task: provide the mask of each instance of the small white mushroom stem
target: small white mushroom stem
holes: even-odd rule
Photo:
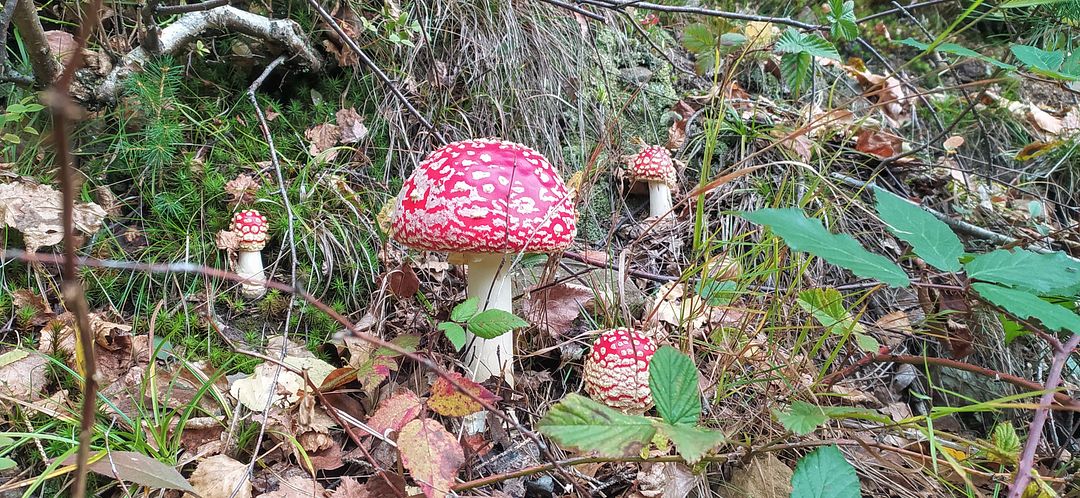
[[[468,262],[467,293],[469,298],[479,298],[479,310],[496,309],[512,312],[512,287],[509,271],[511,264],[510,257],[502,254],[473,254]],[[484,339],[471,334],[467,335],[465,361],[468,366],[472,380],[482,382],[491,377],[502,377],[512,388],[514,384],[513,373],[514,341],[512,332],[508,332],[493,339]]]
[[[671,211],[672,207],[672,200],[670,187],[665,182],[659,181],[649,181],[650,209],[650,217],[662,217],[660,216],[674,217],[674,213]]]
[[[244,297],[253,299],[261,297],[265,294],[266,290],[264,283],[265,279],[264,268],[261,255],[261,251],[245,251],[241,250],[238,254],[236,273],[245,279],[241,284],[241,293]]]

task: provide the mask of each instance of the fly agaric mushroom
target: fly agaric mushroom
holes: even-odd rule
[[[676,172],[674,162],[668,150],[661,146],[647,146],[630,159],[629,174],[633,180],[647,182],[649,187],[650,203],[650,216],[655,217],[664,216],[673,217],[672,209],[671,191],[676,185]]]
[[[602,331],[593,346],[584,368],[585,388],[591,397],[611,407],[634,413],[644,413],[652,404],[648,370],[650,361],[657,348],[653,340],[637,331],[625,328],[616,328]]]
[[[239,241],[237,245],[238,255],[236,270],[237,274],[245,279],[241,285],[241,294],[245,297],[253,299],[261,297],[265,294],[266,290],[264,283],[266,279],[261,255],[261,251],[265,246],[267,239],[267,219],[256,210],[244,210],[239,212],[233,217],[230,228]]]
[[[455,260],[468,263],[467,296],[479,298],[481,309],[511,310],[512,287],[509,272],[512,253],[559,253],[571,244],[576,233],[576,212],[570,195],[561,177],[544,156],[525,145],[494,139],[456,141],[438,148],[427,156],[403,185],[391,221],[392,238],[415,249],[449,252]],[[493,376],[501,376],[510,386],[514,385],[512,370],[514,343],[512,332],[490,339],[467,335],[465,359],[472,379],[481,382]]]

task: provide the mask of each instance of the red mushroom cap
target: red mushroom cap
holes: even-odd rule
[[[422,162],[404,184],[391,219],[393,238],[412,248],[462,253],[556,252],[568,248],[576,233],[576,210],[563,180],[544,156],[529,147],[517,143],[492,139],[456,141],[436,149]]]
[[[631,159],[629,169],[630,176],[634,179],[640,181],[647,181],[662,182],[674,189],[677,183],[675,166],[669,151],[661,146],[647,146]]]
[[[230,230],[237,234],[240,241],[238,247],[241,251],[261,251],[266,245],[268,228],[266,217],[255,210],[244,210],[237,213],[233,218],[230,226]]]
[[[585,365],[584,373],[586,390],[590,396],[612,407],[626,410],[643,411],[652,405],[652,398],[649,383],[648,365],[657,348],[652,339],[636,331],[624,327],[602,331],[593,346]]]

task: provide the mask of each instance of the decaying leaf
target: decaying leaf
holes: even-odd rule
[[[305,498],[320,497],[324,496],[326,490],[323,486],[309,476],[303,475],[293,475],[279,481],[277,490],[259,495],[259,498]]]
[[[368,488],[367,484],[361,484],[351,477],[343,477],[338,486],[329,497],[332,498],[375,498]],[[378,479],[376,476],[369,479]]]
[[[342,108],[336,114],[337,124],[340,130],[340,143],[347,144],[357,143],[366,137],[368,133],[368,129],[364,124],[364,117],[357,112],[354,108]]]
[[[0,355],[0,394],[27,401],[34,401],[41,399],[46,382],[46,377],[48,360],[42,354],[22,349],[15,349]],[[8,403],[0,403],[0,406],[6,407]]]
[[[905,109],[908,98],[899,79],[894,76],[884,76],[871,73],[860,60],[855,60],[852,65],[843,66],[861,85],[867,98],[876,103],[891,126],[898,127],[910,119],[910,113]]]
[[[151,488],[174,489],[189,492],[195,491],[192,485],[174,468],[146,455],[130,451],[112,451],[88,465],[89,470],[101,475]]]
[[[33,252],[42,247],[55,245],[63,240],[62,213],[62,193],[48,185],[31,184],[24,182],[0,183],[0,227],[5,226],[10,227],[22,233],[27,250]],[[74,204],[74,225],[77,230],[88,235],[92,235],[101,229],[103,219],[107,216],[106,211],[94,202]]]
[[[248,476],[248,470],[247,465],[225,455],[215,455],[200,461],[189,480],[198,496],[202,498],[252,498],[252,486]],[[195,498],[196,494],[184,494],[184,498]]]
[[[594,290],[583,286],[561,283],[541,290],[530,292],[523,305],[525,317],[540,329],[555,337],[560,336],[570,329],[572,323],[579,315],[582,309],[587,307],[594,298]]]
[[[412,298],[419,290],[420,286],[420,281],[410,265],[406,262],[402,262],[402,264],[396,269],[389,271],[385,276],[388,290],[395,296],[399,298],[406,299]]]
[[[755,457],[748,466],[734,470],[729,486],[734,490],[733,495],[741,496],[767,498],[786,498],[792,494],[791,478],[794,472],[782,462],[772,453],[767,453],[761,456]]]
[[[55,314],[46,300],[29,289],[19,289],[12,292],[12,303],[15,309],[28,309],[33,310],[33,315],[29,317],[27,323],[19,323],[20,326],[41,326],[55,318]]]
[[[272,399],[271,403],[283,406],[294,403],[299,400],[302,393],[310,389],[301,376],[271,363],[264,363],[255,367],[253,374],[233,382],[229,392],[249,409],[256,412],[263,412],[267,407],[267,402]],[[319,358],[296,356],[286,356],[282,362],[299,370],[305,370],[309,379],[316,385],[320,385],[335,368]],[[274,385],[275,375],[278,381]]]
[[[857,142],[855,148],[860,152],[875,155],[882,158],[888,158],[900,153],[903,145],[903,139],[896,135],[882,131],[866,128],[859,131],[856,135]]]
[[[442,498],[449,494],[459,469],[465,460],[463,450],[455,437],[451,434],[435,419],[417,419],[410,422],[401,430],[397,442],[402,464],[410,473],[428,498]]]
[[[253,203],[260,184],[247,174],[240,174],[234,179],[226,183],[225,187],[225,191],[229,196],[229,202],[231,206],[246,205]]]
[[[372,416],[367,422],[370,427],[381,434],[386,435],[388,431],[400,432],[402,428],[420,414],[423,408],[423,402],[415,393],[407,389],[403,389],[392,396],[382,401]]]
[[[360,64],[358,55],[347,46],[334,30],[320,21],[323,31],[327,33],[328,39],[323,41],[323,47],[337,60],[338,64],[344,67],[354,67]],[[352,9],[349,2],[337,1],[331,11],[333,17],[342,28],[347,37],[356,40],[363,31],[363,27],[360,23],[359,17]]]
[[[427,402],[429,408],[442,415],[453,417],[462,417],[482,410],[483,406],[460,391],[443,377],[439,377],[431,388],[431,394]],[[451,372],[450,376],[457,382],[462,385],[472,394],[488,403],[493,404],[501,399],[479,384],[466,378],[457,372]]]
[[[312,156],[316,156],[333,147],[340,141],[342,135],[340,127],[335,124],[325,123],[308,128],[305,132],[305,136],[309,141],[309,152]],[[338,150],[331,150],[325,154],[324,160],[328,161],[332,161],[337,155]]]

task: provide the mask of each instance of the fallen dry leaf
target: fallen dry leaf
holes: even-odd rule
[[[346,108],[338,110],[336,114],[337,124],[340,130],[340,143],[346,144],[357,143],[366,137],[368,133],[368,129],[363,123],[364,117],[357,112],[354,108]]]
[[[33,184],[22,182],[0,184],[0,227],[8,226],[22,233],[27,251],[34,252],[42,247],[55,245],[63,240],[62,213],[62,193],[50,186]],[[76,229],[87,235],[92,235],[100,229],[107,212],[94,202],[78,203],[74,206],[74,224]]]
[[[347,46],[334,30],[320,20],[321,29],[327,34],[328,39],[322,42],[324,48],[337,60],[338,64],[344,67],[354,67],[360,64],[358,55]],[[332,16],[348,37],[356,40],[364,30],[360,22],[359,17],[352,9],[349,2],[337,1],[331,11]]]
[[[339,126],[327,123],[314,126],[305,130],[305,136],[309,141],[309,152],[312,156],[316,156],[333,147],[340,141],[342,135]],[[331,150],[325,154],[325,161],[332,161],[337,155],[338,150]]]
[[[240,174],[234,179],[227,182],[224,188],[229,197],[229,202],[231,206],[244,205],[250,204],[254,202],[259,185],[250,175],[244,174]]]
[[[427,406],[440,415],[455,417],[463,417],[482,410],[483,406],[460,391],[443,377],[439,377],[431,388],[431,394],[427,402]],[[451,372],[450,376],[456,381],[463,386],[472,394],[488,403],[493,404],[501,399],[483,386],[467,378],[456,372]]]
[[[302,376],[270,363],[263,363],[256,366],[252,375],[234,381],[230,389],[230,394],[252,411],[261,412],[267,408],[267,402],[272,399],[271,404],[285,406],[294,403],[300,399],[301,394],[309,389]],[[282,362],[297,369],[306,370],[308,378],[318,387],[335,368],[322,360],[312,357],[286,356]],[[275,386],[274,376],[278,378]],[[300,351],[308,352],[301,347]]]
[[[734,496],[742,496],[760,498],[787,498],[792,492],[791,479],[794,471],[782,463],[773,453],[766,453],[755,458],[745,467],[739,468],[733,471],[729,486],[735,490]]]
[[[411,267],[407,262],[403,262],[400,266],[384,275],[386,279],[388,290],[395,296],[402,299],[407,299],[411,298],[419,291],[420,285],[419,279]]]
[[[861,60],[854,60],[852,64],[843,66],[858,82],[864,91],[864,95],[871,101],[876,103],[891,126],[898,127],[910,119],[910,115],[905,108],[908,98],[899,79],[893,76],[885,76],[874,74],[867,69]]]
[[[361,484],[351,477],[343,477],[338,486],[329,497],[332,498],[374,498],[374,495],[369,490],[366,484]],[[369,479],[377,479],[377,477],[373,477]]]
[[[43,391],[46,384],[46,377],[48,360],[39,353],[22,349],[15,349],[0,355],[0,394],[27,401],[36,401],[42,398]],[[0,403],[0,407],[8,407],[8,402]]]
[[[530,292],[523,304],[523,309],[526,319],[553,337],[559,337],[569,330],[574,320],[579,316],[582,309],[588,307],[595,295],[593,290],[584,286],[561,283],[542,290]]]
[[[248,470],[247,465],[225,455],[215,455],[200,461],[188,480],[200,498],[252,498],[252,486],[248,476]],[[192,494],[186,493],[183,498],[196,498]]]
[[[16,310],[28,308],[33,310],[33,315],[29,319],[28,323],[21,323],[22,326],[41,326],[55,318],[55,314],[46,300],[29,289],[19,289],[12,292],[12,302],[13,306]]]
[[[408,423],[401,431],[397,439],[398,448],[400,452],[402,465],[407,469],[428,498],[441,498],[447,496],[450,492],[459,469],[465,460],[463,450],[455,437],[451,434],[435,419],[417,419]]]
[[[409,422],[418,417],[423,408],[422,400],[412,391],[404,389],[382,401],[372,416],[367,422],[370,427],[381,434],[387,435],[389,431],[399,432]]]
[[[322,497],[326,491],[324,487],[314,480],[307,476],[303,475],[294,475],[279,481],[279,485],[277,490],[267,493],[262,494],[257,498],[305,498]]]
[[[855,148],[860,152],[875,155],[882,158],[888,158],[900,153],[902,149],[903,140],[896,135],[878,130],[868,129],[862,129],[856,135],[857,142]]]

